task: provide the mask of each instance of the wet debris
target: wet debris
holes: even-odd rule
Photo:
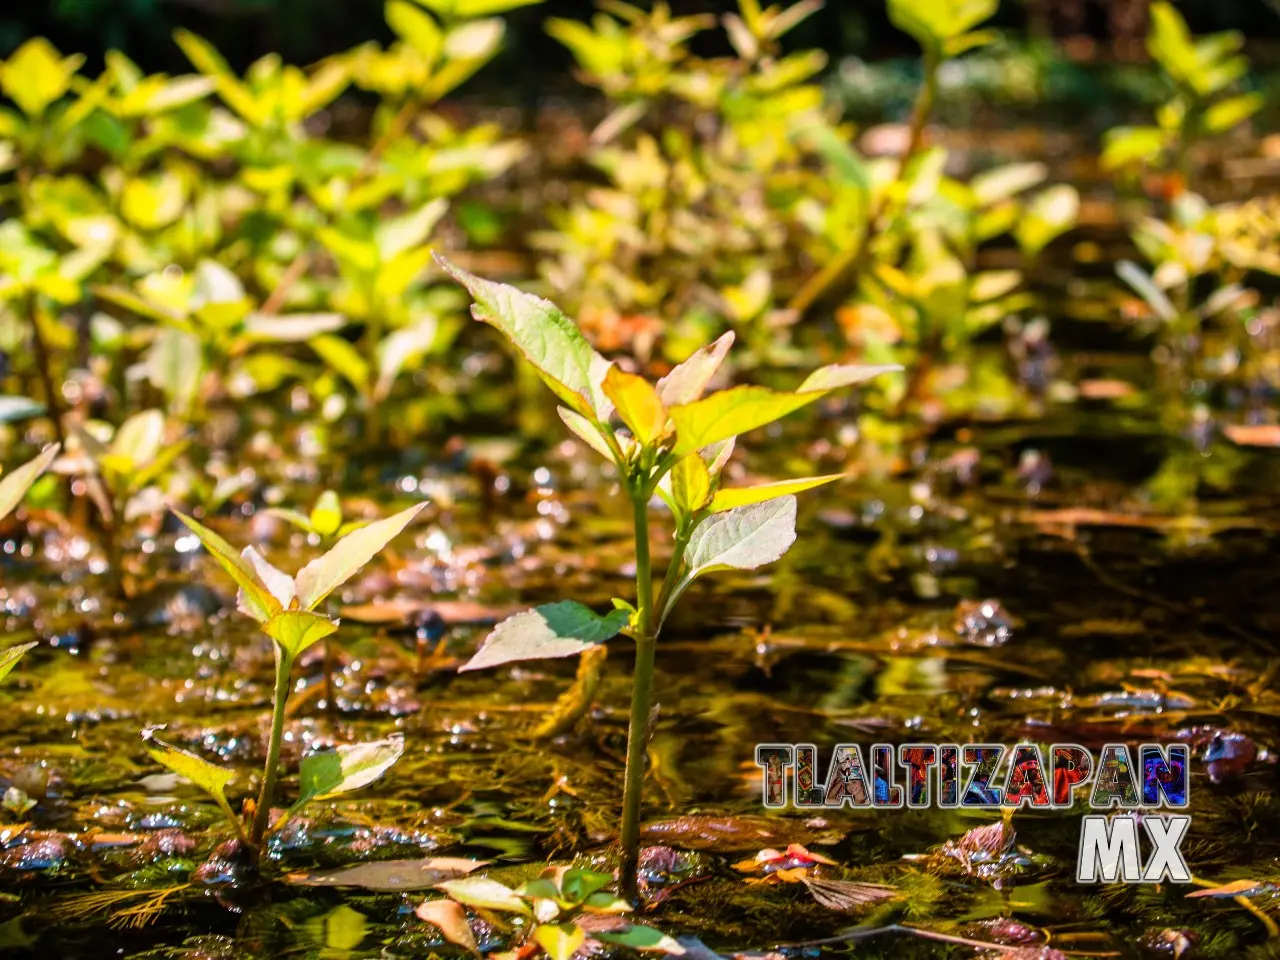
[[[886,885],[846,881],[830,876],[835,871],[823,869],[838,867],[836,861],[810,851],[801,844],[789,844],[783,852],[772,848],[761,849],[753,858],[735,863],[733,869],[749,875],[746,882],[760,884],[803,884],[817,902],[830,909],[845,912],[894,896],[897,888]]]
[[[797,821],[780,818],[703,814],[692,814],[684,816],[645,823],[641,829],[641,839],[694,850],[729,851],[753,849],[770,844],[785,844],[794,839],[805,844],[827,845],[839,842],[847,833],[822,816]]]

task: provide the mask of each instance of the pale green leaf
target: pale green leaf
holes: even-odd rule
[[[465,877],[440,883],[435,885],[455,901],[474,908],[495,910],[529,916],[529,907],[508,887],[494,880],[483,877]]]
[[[983,206],[1010,198],[1041,183],[1048,177],[1049,171],[1045,164],[1038,162],[1027,162],[1002,165],[974,176],[970,183],[970,188],[976,202]]]
[[[305,610],[313,610],[321,602],[371,560],[412,521],[425,506],[424,501],[389,517],[369,524],[340,539],[327,553],[303,567],[296,577],[298,601]]]
[[[61,448],[57,443],[46,448],[33,459],[0,477],[0,520],[9,515],[22,500],[31,486],[54,460]]]
[[[610,364],[592,348],[577,326],[551,302],[523,292],[514,287],[481,279],[459,269],[437,254],[437,262],[456,280],[468,289],[475,302],[472,311],[475,318],[497,327],[538,371],[541,377],[566,406],[578,413],[601,422],[606,422],[612,406],[602,392],[602,384]]]
[[[559,406],[557,411],[562,420],[569,429],[595,451],[608,460],[613,461],[615,456],[601,431],[608,428],[599,428],[587,418],[565,407]]]
[[[263,623],[282,610],[282,606],[260,580],[250,564],[221,537],[192,518],[174,509],[174,513],[198,538],[206,549],[239,586],[239,609],[259,622]]]
[[[685,456],[676,463],[669,475],[669,488],[673,504],[685,515],[691,515],[706,506],[711,499],[712,478],[706,463],[696,451]]]
[[[519,660],[556,658],[570,656],[602,643],[616,635],[627,625],[629,618],[624,610],[614,610],[602,617],[576,601],[562,601],[557,603],[543,605],[511,617],[497,625],[471,660],[459,669],[465,671],[491,667]]]
[[[888,0],[888,16],[893,25],[915,38],[924,49],[940,51],[945,42],[966,32],[992,16],[997,10],[999,0]]]
[[[275,614],[262,625],[263,631],[275,641],[290,660],[296,659],[299,654],[314,644],[335,633],[338,629],[338,623],[323,615],[303,610],[284,610]]]
[[[203,346],[198,335],[176,328],[165,327],[157,330],[146,356],[145,365],[149,381],[169,399],[171,411],[180,416],[189,411],[199,386],[204,364]]]
[[[252,567],[257,578],[283,608],[288,609],[295,599],[295,587],[293,577],[276,568],[259,553],[253,546],[245,548],[242,552],[243,559]]]
[[[650,952],[658,952],[678,956],[686,953],[685,948],[672,937],[655,929],[641,924],[625,923],[617,929],[598,932],[593,932],[593,937],[604,942],[618,944],[637,951]]]
[[[386,4],[384,12],[387,23],[403,41],[411,46],[422,58],[428,66],[433,65],[441,52],[443,41],[443,36],[438,26],[431,17],[404,0],[391,0]]]
[[[699,399],[723,362],[735,339],[734,331],[729,331],[712,343],[696,351],[657,382],[657,393],[662,403],[668,406],[690,403]]]
[[[1026,255],[1032,257],[1036,256],[1052,241],[1075,225],[1079,209],[1079,195],[1076,189],[1068,184],[1058,184],[1039,193],[1029,202],[1014,228],[1015,238]]]
[[[403,735],[395,735],[386,739],[367,743],[341,745],[334,750],[303,757],[300,766],[300,789],[299,806],[310,801],[326,799],[362,788],[377,780],[402,756],[404,749]]]
[[[363,393],[367,390],[370,377],[369,365],[352,344],[343,338],[330,334],[323,334],[310,340],[309,344],[327,365],[346,379],[358,392]]]
[[[157,409],[150,409],[138,413],[128,418],[116,431],[109,449],[111,455],[129,463],[135,467],[141,467],[151,462],[159,453],[164,436],[165,420],[163,413]]]
[[[335,313],[291,314],[278,315],[253,312],[244,319],[244,332],[249,339],[257,342],[296,343],[307,341],[315,337],[340,330],[346,323],[346,317]]]
[[[4,680],[27,652],[39,645],[38,641],[27,642],[9,647],[0,652],[0,681]]]
[[[826,484],[842,478],[844,474],[837,474],[780,481],[747,487],[718,490],[712,499],[709,509],[713,514],[753,504],[760,503],[790,494],[794,494]]]
[[[1116,264],[1116,273],[1123,280],[1141,297],[1158,317],[1168,323],[1176,320],[1178,312],[1166,294],[1141,267],[1131,261],[1123,260]]]
[[[237,821],[225,794],[226,787],[235,777],[234,770],[214,764],[196,755],[156,738],[148,730],[143,732],[143,740],[148,743],[147,752],[156,762],[200,788],[214,799],[232,821]]]

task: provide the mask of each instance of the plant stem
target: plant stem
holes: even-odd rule
[[[47,406],[47,416],[52,422],[56,440],[65,448],[66,438],[63,426],[60,393],[55,387],[51,356],[41,331],[36,298],[34,293],[28,297],[29,316],[31,325],[33,348]]]
[[[260,852],[270,821],[270,811],[274,800],[285,717],[285,708],[289,690],[293,661],[278,645],[276,651],[276,677],[273,704],[272,726],[262,784],[250,836],[251,845]]]
[[[619,878],[621,896],[634,903],[638,899],[637,874],[642,796],[656,647],[656,636],[653,626],[653,596],[648,521],[649,491],[645,482],[641,481],[631,492],[634,513],[637,593],[636,655],[624,782]]]
[[[937,77],[940,58],[927,50],[924,59],[924,80],[915,100],[909,122],[908,145],[900,157],[894,180],[886,186],[865,219],[862,231],[854,243],[840,252],[817,273],[809,278],[787,304],[787,309],[803,313],[810,307],[847,273],[846,283],[855,283],[867,262],[872,242],[879,231],[896,186],[902,181],[911,161],[919,151],[937,92]]]

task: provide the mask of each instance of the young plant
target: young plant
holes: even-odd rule
[[[256,621],[273,642],[276,656],[276,673],[270,738],[259,794],[247,831],[226,800],[224,790],[234,773],[144,734],[157,746],[150,752],[157,761],[194,782],[212,796],[226,814],[242,840],[260,854],[270,823],[270,812],[275,799],[285,714],[293,664],[305,649],[338,631],[338,621],[317,610],[326,598],[360,570],[417,516],[425,502],[363,527],[339,539],[332,548],[291,576],[273,566],[250,546],[239,554],[221,537],[186,514],[174,512],[239,586],[237,609]],[[307,758],[302,761],[300,798],[285,818],[305,802],[353,790],[372,782],[394,763],[404,748],[399,738],[372,743],[343,746],[332,752]]]
[[[615,609],[603,616],[572,600],[545,605],[500,622],[464,670],[528,659],[569,656],[599,645],[625,630],[636,648],[621,827],[622,860],[620,878],[625,897],[635,896],[643,776],[657,637],[673,606],[698,576],[723,569],[753,569],[778,559],[795,540],[796,493],[832,481],[839,476],[811,477],[739,489],[721,489],[720,478],[738,435],[763,427],[838,390],[896,368],[830,365],[814,372],[792,393],[759,386],[740,386],[703,396],[734,340],[731,332],[699,350],[654,385],[615,366],[593,349],[576,325],[553,304],[512,287],[478,278],[437,257],[443,268],[471,293],[475,318],[491,324],[507,337],[561,401],[560,416],[572,432],[616,467],[633,510],[636,577],[636,602],[615,601]],[[665,500],[675,518],[674,551],[663,579],[655,577],[650,555],[649,510],[655,495]]]
[[[0,520],[6,518],[22,500],[31,486],[51,464],[58,453],[59,448],[56,444],[48,447],[35,458],[0,478]],[[4,679],[28,651],[36,646],[36,641],[12,646],[0,651],[0,680]]]
[[[447,899],[426,900],[417,907],[416,916],[438,928],[447,940],[479,956],[479,948],[463,907],[509,915],[523,919],[523,945],[539,947],[550,960],[570,960],[580,948],[612,944],[639,950],[678,954],[684,951],[674,939],[653,928],[626,920],[622,915],[631,912],[632,905],[604,890],[614,881],[612,875],[579,868],[553,866],[515,890],[487,877],[475,876],[446,881],[436,886],[447,894]],[[513,959],[530,955],[525,948],[493,956]]]

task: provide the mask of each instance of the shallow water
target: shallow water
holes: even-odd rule
[[[701,580],[669,622],[660,644],[646,816],[764,816],[755,743],[814,742],[823,754],[838,742],[1133,742],[1177,737],[1195,744],[1188,859],[1197,878],[1275,877],[1280,848],[1274,768],[1264,756],[1207,766],[1210,743],[1271,745],[1280,699],[1274,684],[1280,464],[1273,451],[1237,447],[1207,428],[1180,435],[1141,355],[1066,357],[1098,380],[1137,375],[1137,393],[945,428],[932,437],[848,461],[838,439],[851,437],[851,412],[834,406],[756,441],[739,468],[761,476],[852,470],[854,479],[803,496],[798,546],[766,571]],[[227,834],[214,805],[149,760],[138,731],[167,722],[166,738],[239,769],[231,801],[250,796],[266,739],[272,671],[269,646],[224,609],[229,582],[170,525],[149,538],[133,601],[116,608],[70,541],[37,515],[29,538],[6,541],[2,571],[11,638],[35,627],[47,641],[12,676],[0,715],[0,787],[19,783],[38,805],[0,821],[0,948],[5,956],[358,957],[460,956],[412,914],[422,895],[268,884],[245,894],[191,882],[192,871]],[[284,749],[289,771],[303,751],[402,731],[407,753],[385,778],[348,802],[315,804],[271,849],[280,873],[434,854],[493,859],[497,877],[515,883],[547,860],[600,854],[616,829],[628,701],[629,642],[614,640],[595,712],[575,731],[546,744],[528,734],[573,675],[574,661],[545,661],[460,676],[454,670],[509,607],[571,597],[602,609],[612,596],[631,596],[624,506],[566,445],[533,440],[480,444],[441,460],[416,447],[396,463],[344,467],[343,488],[367,494],[383,510],[428,492],[428,519],[347,592],[334,706],[326,703],[319,653],[301,668]],[[904,856],[926,853],[994,816],[956,811],[826,811],[818,828],[797,812],[775,817],[774,834],[727,840],[667,833],[703,880],[677,889],[644,919],[726,953],[831,937],[855,923],[905,922],[991,941],[991,918],[1009,917],[1048,932],[1052,947],[1087,956],[1175,956],[1169,943],[1146,950],[1167,929],[1199,936],[1196,956],[1272,956],[1261,923],[1230,899],[1187,899],[1183,886],[1080,886],[1074,883],[1079,811],[1016,815],[1017,844],[1043,858],[1000,887]],[[847,878],[899,885],[902,897],[851,916],[817,905],[801,885],[748,886],[728,865],[794,839],[838,861]],[[261,493],[277,485],[296,503],[336,475],[329,459],[287,468],[298,433],[277,432],[285,456],[254,459]],[[241,512],[218,523],[232,543],[266,540],[277,565],[299,566],[311,550],[299,536]],[[974,956],[974,949],[887,935],[857,944],[857,956]],[[995,600],[1011,628],[994,636],[957,636],[957,604]],[[389,602],[438,607],[450,622],[441,646],[416,646],[414,618]],[[138,899],[105,903],[86,894],[175,887],[155,916],[118,915]],[[524,437],[543,438],[541,412],[524,414]]]

